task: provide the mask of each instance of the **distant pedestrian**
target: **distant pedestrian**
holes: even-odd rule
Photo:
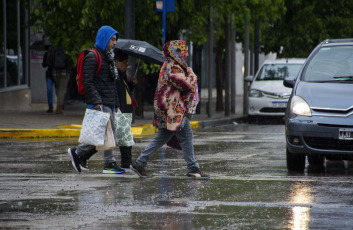
[[[70,55],[67,55],[65,50],[61,47],[51,47],[49,51],[49,57],[51,69],[51,73],[56,86],[57,104],[55,113],[57,114],[61,114],[63,113],[63,109],[64,99],[66,91],[67,83],[69,79],[73,66],[73,64],[69,56]]]
[[[45,112],[49,113],[53,113],[53,90],[55,85],[55,90],[57,93],[57,87],[54,81],[52,74],[52,66],[49,59],[49,52],[50,46],[48,45],[46,46],[45,47],[46,51],[44,55],[42,63],[42,67],[47,68],[45,75],[47,91],[47,94],[48,110]]]
[[[136,75],[131,78],[127,77],[128,59],[128,54],[119,49],[115,48],[114,51],[114,57],[119,73],[119,77],[117,83],[117,89],[120,105],[119,109],[120,109],[122,113],[132,113],[133,111],[132,102],[133,104],[132,97],[132,92],[135,86],[138,82]],[[121,168],[129,168],[132,162],[132,146],[118,146],[121,154]]]
[[[104,112],[110,113],[111,124],[114,124],[114,120],[113,111],[117,112],[119,108],[119,100],[117,95],[116,82],[118,78],[118,71],[113,56],[113,49],[120,34],[110,26],[103,26],[98,31],[94,48],[98,50],[102,58],[102,62],[100,70],[97,75],[95,75],[97,68],[97,62],[95,54],[93,52],[89,52],[84,59],[83,66],[83,85],[85,89],[85,98],[88,108],[97,110],[102,108]],[[87,160],[97,152],[95,146],[91,145],[80,144],[75,148],[69,148],[68,152],[72,159],[72,164],[77,172],[81,172],[81,169],[88,171]],[[104,151],[105,165],[102,173],[110,173],[117,174],[126,172],[117,165],[113,149]]]
[[[198,178],[203,179],[211,177],[200,170],[200,166],[194,158],[193,135],[192,129],[190,124],[190,120],[192,116],[192,111],[196,108],[191,108],[195,97],[195,86],[197,83],[197,77],[191,68],[187,66],[186,60],[189,54],[185,41],[177,40],[166,42],[163,48],[163,54],[167,59],[164,63],[160,71],[158,83],[154,99],[154,117],[153,124],[158,130],[156,135],[137,159],[130,167],[135,172],[141,177],[148,177],[145,169],[150,158],[154,153],[171,139],[175,135],[179,142],[182,149],[184,159],[187,164],[187,176],[193,178]]]

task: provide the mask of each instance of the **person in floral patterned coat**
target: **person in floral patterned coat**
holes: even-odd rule
[[[174,40],[166,43],[163,48],[163,54],[166,58],[159,75],[158,83],[154,99],[154,115],[153,124],[158,130],[156,135],[137,159],[130,167],[135,172],[141,177],[148,177],[145,169],[151,155],[169,141],[175,135],[182,149],[184,160],[186,161],[188,171],[187,176],[193,178],[205,179],[211,176],[201,171],[198,162],[194,159],[193,136],[192,127],[191,129],[190,120],[197,106],[196,99],[196,95],[197,77],[191,68],[187,66],[186,60],[188,56],[188,48],[185,41],[179,40]]]

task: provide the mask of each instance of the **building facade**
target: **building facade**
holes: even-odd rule
[[[0,58],[0,111],[23,111],[30,110],[33,102],[46,103],[45,69],[41,66],[44,50],[34,50],[30,49],[31,44],[42,39],[43,32],[34,34],[28,26],[29,14],[28,6],[25,1],[19,0],[0,0]]]

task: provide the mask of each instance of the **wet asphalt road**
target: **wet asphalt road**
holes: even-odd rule
[[[203,170],[211,174],[212,178],[206,181],[199,181],[185,178],[186,168],[180,152],[169,148],[164,148],[156,153],[151,160],[147,170],[154,177],[147,179],[140,179],[130,171],[120,175],[110,175],[102,174],[103,164],[103,154],[98,153],[89,162],[90,171],[77,174],[73,169],[66,149],[77,144],[76,140],[40,140],[16,141],[0,140],[0,229],[164,229],[336,229],[353,229],[353,170],[347,162],[326,162],[326,169],[318,173],[307,168],[303,175],[289,175],[286,170],[284,128],[282,124],[258,125],[239,124],[230,126],[195,130],[194,141],[196,156]],[[133,150],[134,159],[144,148],[150,139],[137,139]]]

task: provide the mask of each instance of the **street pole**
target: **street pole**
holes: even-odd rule
[[[124,34],[126,39],[135,39],[135,0],[125,0],[124,3],[125,3],[124,6]],[[129,63],[131,67],[131,68],[128,69],[129,76],[132,77],[133,77],[134,73],[135,63],[135,59],[131,57],[129,57]]]
[[[212,17],[213,13],[212,1],[210,1],[210,7],[209,26],[209,42],[208,40],[209,45],[208,49],[209,53],[208,74],[208,103],[207,105],[208,117],[212,117],[212,109],[213,111],[212,104],[212,88],[213,77],[212,79],[213,73],[213,67],[214,63],[213,52],[213,45],[214,41],[213,30],[213,21]]]
[[[259,66],[259,20],[256,20],[255,23],[255,37],[254,52],[255,58],[254,56],[255,61],[254,68],[254,74],[256,74],[258,70]]]
[[[166,38],[166,20],[167,4],[167,0],[163,0],[163,21],[162,36],[162,47],[164,46]]]
[[[124,0],[124,34],[126,39],[135,39],[135,0]],[[143,94],[138,92],[142,92],[142,84],[138,84],[137,88],[134,93],[135,94],[136,92],[137,96],[134,95],[137,100],[139,105],[137,113],[140,112],[143,119],[143,101],[142,96]],[[129,68],[127,69],[127,73],[129,77],[134,77],[136,65],[135,64],[135,58],[129,56]],[[134,120],[134,115],[133,118]]]
[[[225,62],[225,116],[229,116],[230,114],[230,80],[231,70],[230,72],[231,66],[230,68],[231,62],[231,58],[230,51],[231,53],[230,46],[230,20],[228,16],[226,23],[226,38],[225,45],[226,43]]]
[[[234,13],[232,16],[231,27],[231,37],[230,35],[231,41],[231,83],[231,113],[234,114],[235,114],[236,102],[236,79],[236,49],[235,38],[236,34],[233,21],[234,17]]]
[[[243,50],[244,48],[244,74],[243,79],[244,83],[243,85],[244,89],[243,100],[243,115],[247,116],[248,114],[248,110],[247,112],[248,106],[248,101],[247,97],[248,93],[248,83],[245,81],[245,77],[249,75],[249,19],[247,18],[245,18],[245,28],[244,45]]]

